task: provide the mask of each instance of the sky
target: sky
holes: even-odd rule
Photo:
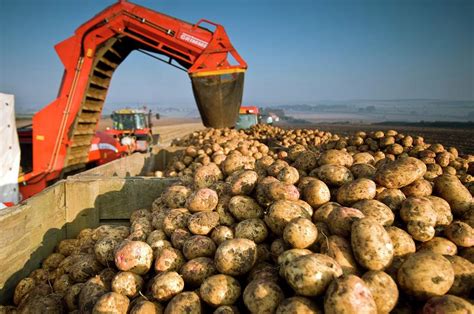
[[[312,103],[327,100],[372,99],[406,99],[421,98],[455,100],[474,100],[474,1],[450,0],[270,0],[134,0],[139,4],[189,22],[205,18],[223,25],[235,47],[250,66],[246,74],[243,104],[250,105]],[[76,28],[115,1],[109,0],[0,0],[0,92],[15,93],[17,111],[27,108],[38,110],[55,99],[64,68],[54,50],[54,45],[71,36]],[[106,103],[137,105],[149,103],[167,106],[194,106],[194,101],[189,78],[185,73],[134,51],[115,72]]]

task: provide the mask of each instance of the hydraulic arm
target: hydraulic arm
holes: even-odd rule
[[[120,1],[101,12],[78,28],[73,36],[58,44],[55,48],[65,68],[57,99],[33,116],[33,171],[25,176],[25,181],[37,182],[56,177],[58,173],[70,171],[83,166],[87,161],[90,146],[106,97],[113,73],[132,50],[139,50],[159,54],[165,58],[167,62],[185,69],[190,77],[194,94],[204,125],[210,127],[230,127],[235,125],[242,99],[244,76],[247,65],[234,48],[222,26],[206,20],[200,20],[195,25],[180,20],[125,1]],[[205,23],[211,30],[203,27]],[[231,59],[235,60],[235,64],[231,64]]]

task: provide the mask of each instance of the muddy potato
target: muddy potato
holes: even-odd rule
[[[474,313],[474,306],[468,301],[462,298],[452,295],[447,294],[443,296],[438,296],[430,298],[426,303],[423,308],[423,314],[446,313],[457,314]]]
[[[397,281],[401,289],[408,294],[420,299],[424,299],[445,294],[449,291],[454,281],[454,271],[449,261],[441,255],[427,251],[423,252],[418,252],[410,255],[402,265],[398,271],[397,277]]]
[[[376,172],[376,168],[373,165],[369,164],[354,164],[354,165],[350,167],[350,171],[353,176],[354,179],[364,178],[373,179],[374,176]]]
[[[59,314],[64,312],[65,310],[61,299],[61,295],[55,294],[52,294],[44,296],[38,295],[34,295],[27,297],[25,301],[18,308],[18,313],[26,314],[31,313],[44,313]]]
[[[297,169],[293,167],[289,166],[282,169],[281,169],[277,176],[277,179],[282,182],[293,185],[298,183],[299,179],[299,174]]]
[[[214,259],[217,270],[221,273],[234,276],[245,274],[252,268],[256,261],[257,255],[256,245],[253,241],[246,239],[237,238],[225,241],[217,248]]]
[[[221,168],[225,176],[226,175],[227,176],[238,170],[243,170],[245,166],[245,161],[243,157],[239,152],[233,151],[233,153],[229,154],[226,158],[221,164]]]
[[[229,209],[229,204],[231,197],[230,195],[225,195],[220,197],[218,204],[216,208],[216,211],[219,215],[219,224],[222,225],[229,226],[233,225],[236,221],[235,217],[232,215]]]
[[[401,158],[393,162],[388,163],[378,169],[375,175],[375,181],[379,184],[387,188],[393,189],[397,189],[406,186],[423,177],[426,172],[426,166],[423,162],[418,159],[411,157],[407,157]]]
[[[338,190],[337,195],[337,202],[343,205],[349,206],[359,201],[369,199],[373,199],[376,194],[376,187],[375,183],[371,180],[365,178],[361,178],[345,184],[341,186]]]
[[[214,242],[209,237],[198,235],[194,235],[196,236],[192,236],[184,242],[182,251],[187,260],[190,260],[199,257],[212,257],[216,251],[216,246]]]
[[[79,295],[84,285],[84,283],[77,283],[67,288],[69,289],[65,291],[64,297],[63,299],[69,311],[77,310],[79,306]]]
[[[142,297],[140,297],[133,300],[130,305],[130,310],[129,314],[163,314],[164,309],[162,305],[161,304],[156,302],[152,302]]]
[[[312,216],[312,221],[316,223],[317,222],[322,222],[327,223],[329,218],[329,216],[332,211],[335,207],[341,207],[341,205],[335,202],[329,202],[317,208],[314,212]]]
[[[170,302],[167,305],[164,312],[166,314],[174,314],[189,313],[198,314],[202,312],[200,298],[197,293],[193,292],[181,292],[172,298]]]
[[[344,151],[340,150],[331,149],[323,152],[320,156],[318,160],[318,163],[320,166],[330,164],[334,165],[338,165],[346,167],[350,167],[353,163],[353,157],[348,153]]]
[[[452,211],[455,215],[462,215],[473,207],[473,197],[469,191],[461,182],[455,175],[450,175],[446,174],[440,176],[435,179],[435,184],[434,189],[437,194],[438,195],[449,203]]]
[[[393,256],[393,245],[390,237],[382,225],[372,218],[367,217],[356,221],[352,224],[351,233],[351,243],[355,259],[362,266],[370,270],[381,270],[388,266],[392,262]]]
[[[259,218],[263,217],[264,212],[262,207],[252,198],[247,196],[235,196],[230,199],[229,204],[229,210],[236,219],[240,221],[247,219],[255,218]]]
[[[128,310],[129,303],[129,299],[125,296],[115,292],[110,292],[101,296],[98,300],[93,309],[92,313],[97,314],[104,313],[102,314],[111,313],[115,313],[119,314],[121,313],[126,314]]]
[[[235,238],[243,238],[248,239],[258,244],[262,242],[267,238],[268,234],[268,230],[263,220],[261,219],[248,219],[240,222],[236,225],[235,230]]]
[[[280,182],[274,177],[269,176],[267,177],[262,178],[264,179],[260,179],[255,190],[255,197],[258,203],[262,206],[266,206],[270,205],[272,201],[269,195],[269,188],[271,184],[275,182]]]
[[[254,280],[267,280],[277,282],[279,279],[279,274],[277,268],[273,265],[269,263],[265,262],[257,262],[254,266],[249,272],[247,276],[247,281],[250,282]]]
[[[393,212],[398,212],[403,202],[406,198],[406,197],[401,190],[397,189],[384,189],[384,190],[377,194],[375,199],[383,203],[393,210]]]
[[[106,237],[110,237],[122,240],[129,236],[130,232],[130,228],[125,226],[103,225],[102,225],[94,229],[89,235],[88,233],[84,234],[83,239],[87,239],[89,236],[92,240],[96,241],[102,238]]]
[[[174,296],[181,292],[184,288],[184,282],[180,275],[176,272],[173,271],[169,272],[163,272],[155,276],[151,281],[150,286],[150,290],[153,297],[157,300],[161,302],[170,300]]]
[[[105,237],[97,241],[94,246],[94,250],[95,256],[100,263],[105,266],[112,265],[113,265],[114,261],[114,253],[116,248],[120,243],[122,241],[114,238]]]
[[[291,220],[285,227],[283,233],[283,239],[294,248],[301,248],[299,249],[310,247],[316,240],[318,235],[318,231],[315,225],[311,221],[310,219],[299,217]]]
[[[294,167],[300,170],[308,172],[315,168],[317,166],[318,158],[317,160],[317,155],[315,152],[309,151],[307,150],[300,153],[297,157],[292,165]]]
[[[115,264],[119,270],[125,271],[129,271],[141,275],[147,273],[151,267],[153,256],[153,250],[147,243],[139,241],[133,241],[125,240],[116,248],[115,255]]]
[[[295,185],[285,183],[283,182],[277,181],[269,184],[267,190],[268,194],[267,196],[271,201],[286,200],[291,201],[295,201],[299,199],[300,195],[299,191],[298,190]]]
[[[244,170],[244,171],[233,173],[232,176],[228,177],[226,181],[230,183],[230,193],[233,195],[247,195],[251,193],[255,187],[257,183],[258,178],[258,174],[254,171],[250,170]]]
[[[379,201],[375,200],[362,200],[352,205],[352,207],[360,210],[366,217],[370,217],[375,218],[378,222],[384,226],[389,226],[393,224],[395,217],[391,209],[386,205]]]
[[[72,279],[76,282],[85,282],[91,277],[97,274],[102,270],[103,266],[96,260],[95,256],[91,254],[81,255],[70,268],[69,273]]]
[[[388,226],[386,230],[391,239],[394,250],[394,257],[402,257],[415,252],[416,250],[416,246],[414,241],[412,237],[405,231],[397,227],[393,226]]]
[[[167,207],[171,209],[184,207],[187,199],[191,193],[191,190],[187,187],[180,185],[174,185],[166,189],[162,196],[162,198]]]
[[[327,164],[313,170],[314,174],[322,181],[326,184],[330,186],[340,186],[346,183],[351,182],[354,178],[350,170],[343,166],[331,164]]]
[[[57,268],[62,261],[66,257],[62,254],[58,253],[51,253],[42,263],[42,268],[46,270],[51,271]]]
[[[307,202],[303,200],[300,199],[295,201],[295,203],[296,203],[306,210],[309,215],[312,216],[314,212],[313,208]]]
[[[131,272],[118,272],[113,278],[111,284],[111,289],[112,291],[131,298],[138,296],[139,292],[143,289],[144,285],[144,281],[141,276]]]
[[[288,283],[297,294],[304,296],[317,296],[323,294],[330,282],[334,279],[342,275],[342,270],[335,260],[326,255],[314,253],[308,255],[300,256],[292,261],[284,267],[284,275]]]
[[[362,279],[354,275],[345,275],[334,280],[329,286],[324,299],[324,312],[328,314],[343,313],[364,313],[377,314],[377,307],[371,292]]]
[[[201,298],[208,304],[213,307],[218,307],[222,305],[232,305],[236,302],[239,297],[241,293],[241,288],[239,282],[231,276],[220,274],[214,275],[207,278],[200,287],[199,292]]]
[[[22,299],[34,288],[35,284],[36,284],[34,279],[30,278],[26,277],[28,278],[23,278],[17,285],[15,288],[13,298],[13,302],[15,305],[19,305]]]
[[[474,246],[474,229],[466,223],[459,221],[455,221],[446,227],[445,231],[447,238],[453,242],[458,246],[465,247],[470,247]]]
[[[232,306],[225,305],[217,307],[213,314],[240,314],[240,313],[239,309],[235,306]]]
[[[233,229],[227,226],[220,225],[222,226],[217,226],[211,233],[211,239],[216,243],[214,244],[219,245],[223,242],[234,238],[234,233]]]
[[[289,249],[281,252],[282,253],[277,256],[277,262],[279,269],[279,273],[281,277],[285,277],[285,268],[286,266],[297,258],[301,256],[308,255],[313,253],[311,250],[307,249]]]
[[[157,273],[167,271],[177,271],[183,266],[186,261],[182,253],[177,249],[169,247],[171,248],[165,248],[160,252],[157,255],[154,262],[154,268]]]
[[[196,169],[194,173],[193,179],[194,187],[198,189],[211,187],[215,183],[223,178],[223,174],[219,168],[215,163],[210,163],[207,165],[205,165]],[[181,205],[177,207],[184,207]],[[174,207],[169,207],[172,208]]]
[[[272,204],[269,209],[267,214],[264,218],[265,222],[272,232],[278,235],[282,235],[285,227],[292,219],[300,217],[310,219],[310,216],[306,210],[296,202],[286,201],[277,201]]]
[[[320,250],[322,254],[325,254],[333,258],[340,266],[342,270],[345,275],[349,274],[353,274],[357,275],[359,271],[358,266],[355,260],[352,250],[350,242],[344,238],[336,235],[332,235],[327,238],[327,240],[322,242]]]
[[[435,237],[430,240],[422,243],[421,244],[418,250],[419,251],[431,251],[431,252],[443,255],[456,255],[457,253],[457,247],[454,243],[447,239],[442,237]]]
[[[411,196],[416,197],[422,197],[426,196],[431,195],[432,191],[432,186],[430,182],[422,178],[417,180],[406,186],[401,188],[401,190],[407,197]]]
[[[206,278],[213,275],[217,273],[213,260],[207,257],[199,257],[190,260],[184,264],[181,268],[179,272],[183,279],[186,284],[192,287],[199,287]]]
[[[254,280],[249,283],[244,290],[243,295],[243,301],[250,313],[274,313],[279,304],[284,298],[283,292],[279,286],[276,282],[269,280],[262,279],[258,280]]]
[[[314,208],[317,208],[326,203],[330,200],[331,196],[330,191],[327,185],[322,181],[316,179],[309,182],[306,186],[303,191],[303,199],[310,205]]]
[[[452,221],[453,220],[453,216],[448,202],[441,198],[436,196],[435,196],[430,195],[425,197],[431,202],[433,208],[436,212],[437,216],[436,225],[439,226],[445,226],[449,225]]]
[[[71,277],[67,274],[63,274],[55,279],[53,284],[53,288],[54,292],[63,296],[69,287],[73,285],[74,283]]]
[[[308,298],[298,296],[292,297],[285,299],[279,304],[277,309],[275,313],[278,314],[323,314],[322,310],[320,310],[314,302]]]
[[[408,232],[412,235],[415,240],[422,241],[429,241],[434,235],[434,227],[436,224],[437,218],[437,214],[428,198],[420,197],[408,197],[402,204],[400,211],[400,218],[408,224],[407,226]],[[432,232],[426,233],[422,228],[431,228]]]
[[[350,235],[351,229],[353,222],[365,217],[363,213],[357,209],[348,207],[344,207],[340,206],[341,207],[335,207],[331,212],[328,217],[327,222],[329,229],[332,234],[338,235],[343,237],[347,237]]]
[[[382,271],[368,271],[361,277],[365,284],[369,289],[376,304],[377,309],[378,313],[390,313],[397,303],[398,299],[399,293],[396,283],[388,274]]]
[[[216,212],[197,212],[190,216],[188,223],[188,228],[193,234],[198,235],[206,235],[210,233],[212,229],[216,227],[219,223],[220,215]]]
[[[91,278],[85,283],[80,291],[78,298],[78,309],[80,313],[91,313],[94,306],[101,296],[108,292],[106,285],[103,281],[99,276],[96,276]]]
[[[61,241],[60,241],[58,245],[58,252],[66,257],[75,253],[78,252],[79,243],[79,239],[66,239]]]
[[[211,211],[215,209],[218,203],[218,196],[215,191],[208,188],[204,188],[194,191],[187,199],[186,204],[186,208],[191,212]]]
[[[162,228],[166,235],[169,236],[177,229],[183,229],[187,227],[191,215],[187,209],[183,208],[174,209],[170,210],[164,218]]]
[[[451,256],[445,256],[446,259],[448,259],[452,266],[454,271],[454,280],[453,284],[448,292],[450,294],[456,295],[458,296],[469,297],[474,286],[474,264],[467,260],[457,255]]]

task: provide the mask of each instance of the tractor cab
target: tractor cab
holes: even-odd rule
[[[258,107],[254,106],[241,106],[239,112],[238,121],[237,119],[236,128],[239,129],[248,129],[255,125],[259,123],[259,111]]]

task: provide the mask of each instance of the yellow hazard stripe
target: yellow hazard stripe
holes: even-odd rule
[[[238,68],[234,68],[232,69],[226,69],[220,70],[206,71],[194,73],[192,73],[188,74],[192,77],[198,77],[205,76],[218,75],[227,74],[238,73],[242,73],[246,71],[246,69]]]

